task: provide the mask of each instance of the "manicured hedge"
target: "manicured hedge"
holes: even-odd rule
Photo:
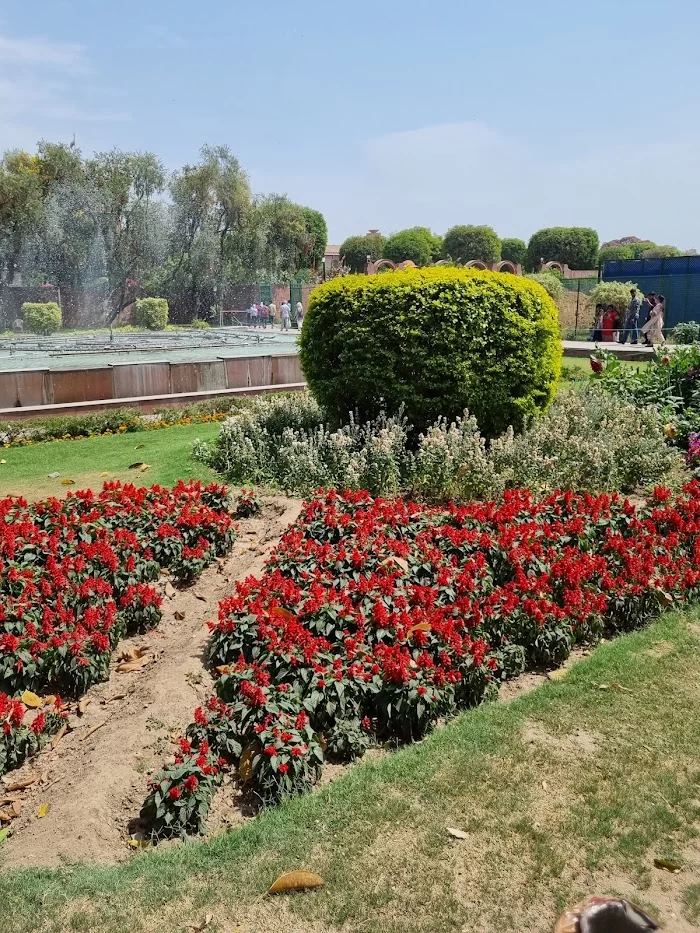
[[[313,291],[301,338],[301,363],[312,393],[331,414],[344,422],[355,408],[364,418],[376,415],[383,407],[391,414],[403,407],[411,424],[419,431],[440,417],[454,418],[467,408],[475,415],[483,432],[492,437],[511,425],[520,430],[527,418],[544,410],[553,397],[560,369],[561,348],[556,306],[541,286],[522,278],[504,274],[440,267],[384,275],[339,277]]]
[[[165,298],[144,298],[136,301],[135,318],[135,322],[137,326],[144,327],[151,330],[163,330],[167,327],[169,311],[168,303]]]
[[[591,228],[573,227],[556,227],[543,229],[533,234],[528,245],[527,264],[530,271],[538,271],[541,259],[546,262],[553,261],[568,265],[573,270],[596,269],[598,261],[599,239],[597,232]]]
[[[34,303],[26,302],[22,305],[23,319],[26,330],[32,333],[43,335],[49,335],[59,330],[62,325],[62,312],[57,302]]]

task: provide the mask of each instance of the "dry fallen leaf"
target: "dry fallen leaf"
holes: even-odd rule
[[[65,486],[70,486],[75,484],[75,480],[71,479],[66,478],[66,479],[61,480],[61,484]]]
[[[107,477],[110,475],[108,471],[104,471],[100,473],[100,477],[102,478]]]
[[[43,803],[40,807],[37,813],[37,818],[43,818],[49,813],[50,809],[50,803]]]
[[[87,730],[80,738],[81,742],[86,740],[105,725],[107,721],[106,720]]]
[[[59,478],[61,474],[58,472],[54,472],[49,474],[48,473],[48,478],[55,479]]]
[[[560,668],[547,674],[548,679],[555,681],[559,681],[565,679],[567,675],[568,671],[564,668]]]
[[[149,655],[121,663],[117,665],[116,670],[119,673],[127,673],[140,672],[156,660],[154,657]]]
[[[673,861],[661,858],[654,858],[654,866],[658,868],[674,874],[680,873],[682,869],[681,865]]]
[[[118,693],[106,698],[101,701],[103,705],[120,700],[125,699],[127,695],[126,693]]]
[[[170,598],[174,598],[177,592],[170,582],[168,580],[165,584],[164,591],[166,597]]]
[[[175,611],[174,616],[175,620],[179,621],[183,621],[186,617],[186,615],[184,611]]]
[[[191,924],[189,928],[195,933],[201,933],[212,923],[213,919],[213,914],[207,914],[204,919],[197,924],[192,925]]]
[[[142,473],[147,471],[150,469],[150,465],[144,463],[140,468],[140,472],[142,472]]]
[[[18,800],[14,800],[11,805],[10,810],[14,816],[16,818],[20,816],[22,811],[22,801]]]
[[[320,887],[324,885],[323,879],[318,875],[312,872],[304,870],[298,870],[283,874],[278,878],[268,890],[268,894],[274,894],[299,891]]]
[[[239,777],[243,782],[247,782],[251,780],[253,776],[252,760],[254,751],[254,746],[248,746],[243,752],[239,761],[238,770]]]
[[[144,464],[141,460],[137,462],[133,463],[127,468],[130,470],[134,470],[139,469],[144,466]]]
[[[135,837],[129,838],[129,846],[136,849],[146,849],[150,848],[152,844],[150,840],[142,839]]]
[[[11,782],[6,785],[5,790],[8,792],[23,790],[35,784],[40,778],[42,776],[36,773],[31,774],[18,780]]]
[[[14,813],[9,810],[4,809],[0,809],[0,822],[6,822],[4,823],[11,822],[15,818]]]
[[[60,730],[54,735],[50,743],[50,749],[55,750],[61,740],[68,730],[68,725],[64,723]]]
[[[30,691],[26,691],[21,695],[21,700],[24,705],[31,709],[37,709],[43,705],[43,700],[36,694]]]
[[[83,716],[85,713],[90,703],[90,699],[85,697],[79,701],[78,705],[77,710],[79,716]]]
[[[391,555],[381,562],[384,567],[393,563],[405,572],[407,572],[409,568],[408,562],[404,559],[395,555]]]
[[[151,649],[150,645],[142,645],[140,646],[134,646],[125,649],[118,655],[117,660],[120,661],[132,661],[140,659],[146,655]]]
[[[457,839],[464,840],[469,838],[467,833],[459,829],[455,828],[447,827],[447,832],[453,837]]]
[[[6,459],[2,458],[4,459],[0,459],[0,464],[5,464],[7,463]]]
[[[549,786],[547,782],[548,781],[542,781],[541,787],[542,785],[543,790],[547,791]]]
[[[423,622],[417,624],[410,629],[410,633],[418,631],[423,632],[427,632],[431,630],[431,623],[427,622]]]
[[[295,619],[295,615],[290,611],[281,607],[276,607],[272,609],[270,614],[286,619],[291,620]]]
[[[197,600],[206,602],[207,601],[207,597],[200,593],[194,593],[194,595]]]
[[[137,450],[145,448],[145,444],[139,444],[135,446],[134,449]]]
[[[43,698],[43,707],[51,707],[56,705],[57,695],[48,695]]]

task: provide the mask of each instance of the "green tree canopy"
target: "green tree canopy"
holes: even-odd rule
[[[596,269],[598,261],[599,241],[597,232],[590,228],[574,227],[557,227],[540,230],[532,236],[528,244],[527,265],[529,270],[537,271],[541,261],[547,262],[554,261],[567,265],[574,270]]]
[[[527,246],[523,240],[516,238],[504,238],[501,242],[501,260],[507,260],[516,264],[524,265],[526,260]]]
[[[501,241],[493,228],[486,226],[462,225],[451,228],[445,235],[443,245],[443,253],[449,258],[456,262],[465,263],[474,260],[481,260],[488,263],[498,262],[501,258]]]
[[[413,262],[418,266],[426,266],[432,261],[435,244],[435,239],[430,231],[423,227],[416,227],[400,231],[392,235],[385,243],[383,258],[389,259],[394,262],[399,263],[409,260]]]
[[[340,248],[340,255],[352,272],[358,273],[366,271],[367,256],[373,261],[384,258],[384,247],[386,240],[380,233],[361,236],[351,236],[344,241]]]

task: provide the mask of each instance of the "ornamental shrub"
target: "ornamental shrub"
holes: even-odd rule
[[[145,298],[136,300],[135,318],[135,322],[138,326],[146,328],[150,330],[163,330],[167,327],[169,310],[167,298]]]
[[[590,228],[570,227],[556,227],[540,230],[531,237],[528,245],[527,264],[529,270],[537,272],[541,259],[546,262],[553,261],[568,265],[572,270],[595,269],[598,263],[599,241],[597,232]]]
[[[635,251],[632,245],[615,245],[603,247],[599,250],[598,262],[602,264],[609,261],[622,261],[635,259]]]
[[[403,408],[410,423],[418,432],[440,417],[453,418],[467,408],[476,416],[483,433],[493,437],[511,425],[519,431],[530,417],[544,410],[553,398],[560,370],[561,351],[557,307],[541,286],[525,279],[498,273],[441,267],[397,273],[390,276],[349,276],[326,283],[313,291],[300,342],[302,366],[312,393],[332,418],[342,423],[356,408],[364,418],[375,416],[384,408],[391,416]]]
[[[700,341],[700,324],[694,321],[680,322],[673,330],[671,342],[675,344],[692,344]]]
[[[501,241],[501,259],[510,261],[516,264],[524,265],[526,260],[527,246],[523,240],[516,238],[506,238]]]
[[[397,263],[410,260],[418,266],[425,266],[431,262],[434,245],[434,239],[430,231],[426,228],[417,227],[400,231],[391,236],[384,244],[383,257]]]
[[[501,241],[494,229],[488,226],[459,225],[452,228],[446,233],[443,243],[443,252],[447,258],[464,263],[474,260],[481,260],[487,263],[496,262],[501,259]]]
[[[564,286],[562,285],[560,277],[552,272],[544,272],[542,273],[533,273],[528,275],[527,278],[542,285],[553,300],[558,301],[563,297],[564,291]]]
[[[368,254],[373,261],[383,258],[385,239],[380,233],[363,236],[351,236],[344,241],[340,248],[341,261],[343,258],[346,266],[354,273],[365,273]]]
[[[26,330],[34,334],[49,335],[59,330],[62,325],[62,312],[57,302],[35,303],[25,302],[22,306],[23,319]]]
[[[600,282],[593,290],[590,294],[590,300],[594,305],[601,304],[606,307],[611,304],[620,313],[624,313],[629,306],[631,299],[631,290],[635,289],[639,298],[643,298],[644,293],[637,284],[630,282],[625,282],[611,281],[609,282]]]

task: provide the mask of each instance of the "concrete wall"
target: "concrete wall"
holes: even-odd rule
[[[304,382],[298,356],[292,354],[283,356],[234,357],[191,363],[171,363],[167,361],[144,363],[115,363],[106,367],[78,370],[42,370],[0,371],[0,409],[106,401],[110,400],[163,397],[202,392],[210,393]]]

